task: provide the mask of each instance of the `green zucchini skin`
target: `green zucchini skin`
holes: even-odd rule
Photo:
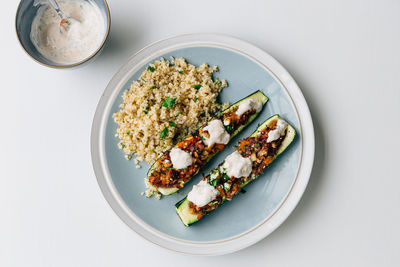
[[[185,226],[189,226],[194,223],[198,221],[197,215],[191,213],[189,209],[189,202],[186,197],[175,204],[176,211],[181,220]],[[271,163],[281,154],[285,151],[288,146],[292,143],[296,135],[296,131],[292,126],[288,124],[286,136],[283,140],[278,150],[276,155]],[[283,119],[278,115],[274,115],[261,124],[256,130],[256,131],[251,134],[251,138],[255,136],[273,122],[279,119]],[[246,183],[240,186],[241,188],[245,187],[245,186],[259,177],[259,176],[254,179],[250,180]],[[225,202],[225,199],[221,204]]]
[[[259,90],[257,90],[257,91],[238,101],[219,113],[218,116],[222,115],[232,110],[239,105],[243,101],[247,99],[252,99],[261,101],[262,105],[264,106],[267,102],[269,100],[267,96],[266,96]],[[230,140],[233,138],[247,126],[255,119],[262,110],[259,110],[261,111],[254,114],[249,118],[248,122],[237,129],[230,135]],[[173,188],[175,187],[168,188],[164,188],[160,187],[156,189],[163,195],[171,195],[177,192],[180,188]],[[157,160],[149,169],[147,173],[147,177],[149,178],[149,176],[156,166]],[[217,152],[210,157],[207,162],[208,163],[218,152]],[[189,180],[185,182],[185,184],[189,181],[191,180],[189,178]]]

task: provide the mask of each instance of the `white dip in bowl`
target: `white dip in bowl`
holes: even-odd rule
[[[59,7],[63,11],[65,15],[72,18],[68,31],[64,30],[60,25],[61,18],[46,0],[35,0],[35,5],[40,5],[32,24],[30,36],[32,42],[40,54],[49,60],[59,64],[72,64],[80,62],[94,54],[102,44],[103,38],[106,30],[103,17],[99,7],[93,1],[79,0],[58,0]]]

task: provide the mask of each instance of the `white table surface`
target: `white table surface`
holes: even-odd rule
[[[295,1],[182,1],[110,0],[112,19],[111,34],[102,55],[90,64],[75,70],[54,70],[37,64],[27,56],[17,42],[14,27],[14,17],[18,2],[9,0],[1,2],[0,31],[1,35],[0,144],[0,266],[217,266],[367,266],[400,266],[400,144],[400,1],[379,1]],[[312,112],[316,136],[316,158],[309,185],[299,205],[284,224],[261,242],[237,253],[216,257],[196,257],[177,254],[151,244],[129,229],[114,213],[103,198],[93,173],[89,148],[91,122],[98,100],[111,77],[130,55],[149,43],[173,35],[194,32],[213,32],[229,34],[248,41],[266,50],[286,67],[301,87]]]

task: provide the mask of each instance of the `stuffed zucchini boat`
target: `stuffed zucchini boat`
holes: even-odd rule
[[[292,142],[296,134],[295,129],[286,122],[278,115],[274,115],[261,124],[251,136],[240,141],[237,147],[235,147],[236,151],[231,154],[216,168],[211,170],[209,175],[205,176],[199,184],[194,186],[191,192],[183,199],[176,204],[176,211],[183,223],[187,226],[200,220],[203,216],[216,209],[227,200],[231,200],[244,187],[249,183],[259,177],[264,171]]]
[[[192,134],[176,144],[171,150],[165,152],[150,168],[147,175],[148,183],[163,195],[169,195],[176,192],[205,166],[210,159],[225,147],[228,142],[255,119],[268,99],[260,90],[237,102],[216,115],[202,127],[197,130]]]

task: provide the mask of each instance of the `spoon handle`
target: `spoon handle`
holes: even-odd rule
[[[64,14],[60,9],[58,3],[54,0],[48,0],[49,2],[53,7],[57,13],[62,19],[66,17],[65,16]]]

